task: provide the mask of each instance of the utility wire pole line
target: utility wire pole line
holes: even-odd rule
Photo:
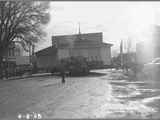
[[[121,64],[121,68],[123,68],[123,40],[121,40],[120,47],[120,58],[121,60],[120,59]]]

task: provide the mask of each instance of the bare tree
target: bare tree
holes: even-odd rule
[[[49,3],[48,2],[28,1],[0,1],[0,61],[2,60],[1,58],[6,50],[13,41],[18,40],[25,50],[28,50],[28,45],[36,42],[43,38],[43,37],[45,34],[42,30],[42,26],[43,24],[47,24],[49,21],[49,15],[48,11],[47,11],[49,7]]]

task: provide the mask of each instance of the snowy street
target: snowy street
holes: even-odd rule
[[[158,114],[160,113],[160,90],[156,84],[151,84],[151,82],[142,80],[140,81],[129,80],[128,77],[123,75],[121,71],[113,70],[102,70],[96,70],[88,76],[82,77],[66,77],[66,83],[64,84],[61,83],[61,78],[57,76],[51,76],[28,78],[16,80],[12,80],[0,81],[0,118],[6,119],[6,120],[10,119],[17,118],[18,114],[25,114],[34,112],[42,114],[42,118],[159,118]]]

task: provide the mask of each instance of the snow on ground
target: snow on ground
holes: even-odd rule
[[[110,78],[109,82],[112,86],[112,95],[114,96],[115,104],[113,101],[105,104],[98,109],[95,113],[100,113],[95,117],[102,118],[141,118],[152,118],[155,113],[159,112],[157,109],[147,105],[144,101],[148,99],[150,98],[138,99],[137,99],[138,97],[136,96],[141,96],[143,95],[142,90],[146,92],[147,90],[150,92],[156,91],[152,89],[142,89],[138,87],[145,84],[144,81],[128,81],[127,76],[122,75],[122,71],[112,71],[109,75],[111,79]],[[154,100],[152,99],[153,101],[151,102],[154,102],[155,98]],[[159,98],[158,96],[157,100]],[[134,98],[136,99],[133,99]]]
[[[145,81],[129,81],[127,76],[123,75],[121,69],[120,71],[114,70],[93,70],[94,74],[84,77],[66,77],[66,84],[61,84],[61,78],[53,76],[37,77],[18,80],[8,81],[0,81],[0,118],[17,117],[18,113],[30,113],[32,112],[41,113],[43,118],[127,118],[137,118],[151,118],[156,113],[158,114],[157,106],[158,102],[157,101],[155,105],[155,100],[159,101],[159,92],[157,92],[159,89],[148,88],[148,83],[145,83]]]

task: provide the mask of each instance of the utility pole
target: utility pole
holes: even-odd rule
[[[121,40],[120,47],[120,57],[121,67],[123,70],[123,40]]]
[[[131,45],[131,41],[130,37],[128,37],[127,42],[127,54],[126,58],[127,56],[126,60],[126,64],[128,69],[127,70],[128,73],[128,70],[131,66],[131,57],[132,59],[130,52],[132,46]]]
[[[79,21],[78,25],[79,23],[78,34],[78,40],[82,40],[81,32],[80,23]]]
[[[81,34],[80,25],[80,21],[79,24],[79,36]]]

